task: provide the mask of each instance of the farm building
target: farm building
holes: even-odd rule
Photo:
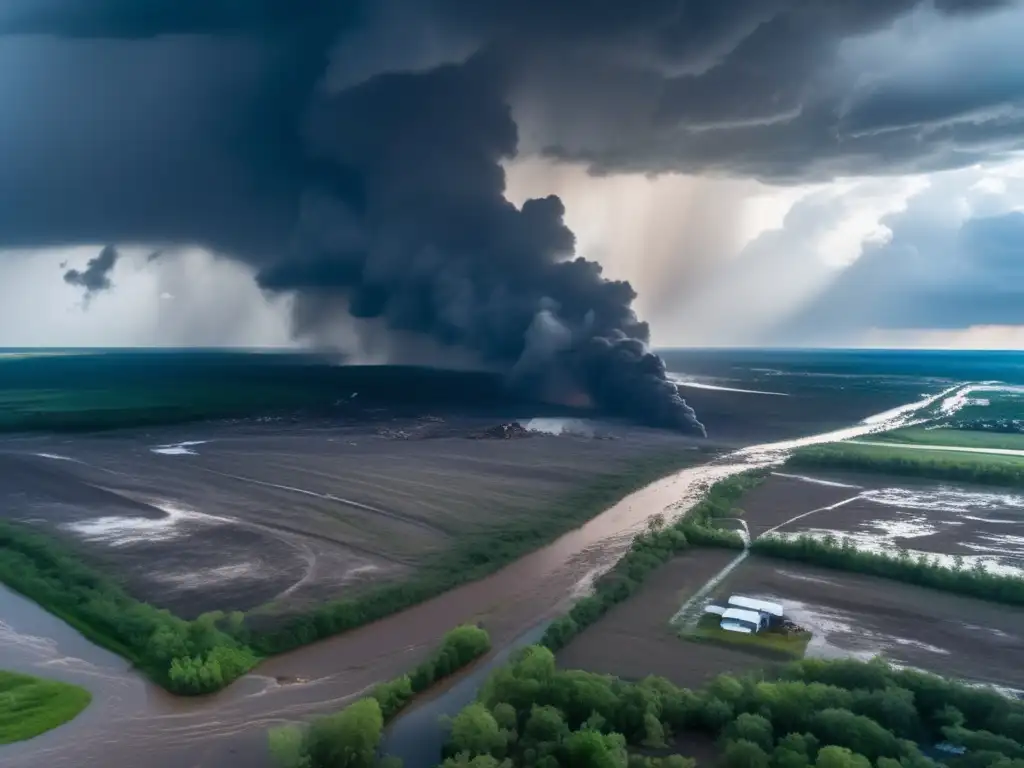
[[[721,616],[721,629],[749,634],[782,624],[784,615],[783,605],[770,601],[760,600],[739,595],[731,595],[728,600],[726,607],[715,605],[710,605],[705,608],[706,613]]]

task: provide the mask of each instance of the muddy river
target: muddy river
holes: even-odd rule
[[[490,667],[501,662],[513,646],[536,641],[545,622],[586,591],[595,576],[612,565],[624,552],[633,536],[654,514],[679,515],[691,507],[704,485],[754,466],[778,462],[795,447],[865,435],[903,425],[916,413],[957,388],[869,419],[851,428],[789,441],[745,448],[706,465],[686,469],[634,493],[583,526],[484,579],[459,588],[387,619],[268,660],[225,692],[200,699],[172,698],[142,678],[122,658],[92,645],[71,628],[28,601],[0,587],[0,656],[3,667],[81,684],[93,693],[94,703],[74,721],[29,742],[0,747],[0,766],[12,768],[123,768],[218,768],[229,765],[250,768],[270,766],[265,734],[267,727],[339,708],[375,684],[404,672],[425,656],[449,628],[466,621],[483,621],[499,651],[446,690],[411,708],[389,728],[388,750],[406,759],[407,768],[433,764],[440,733],[436,716],[453,713],[470,700]]]

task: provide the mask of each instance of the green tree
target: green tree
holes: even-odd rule
[[[534,705],[531,710],[524,729],[524,739],[532,743],[558,743],[570,732],[561,712],[553,706],[540,706]]]
[[[789,733],[778,740],[777,746],[803,755],[807,758],[809,762],[813,762],[816,757],[819,746],[818,739],[809,733]]]
[[[741,739],[727,742],[723,755],[723,764],[728,768],[769,768],[769,756],[757,743]]]
[[[272,727],[268,733],[269,748],[273,759],[279,768],[309,768],[311,764],[309,755],[307,754],[304,733],[299,727],[291,725]]]
[[[717,733],[727,726],[734,716],[733,707],[728,703],[716,697],[711,696],[705,699],[697,712],[697,723],[705,729],[713,733]]]
[[[491,755],[483,755],[471,756],[467,753],[461,753],[453,757],[448,758],[441,764],[441,768],[512,768],[511,762],[507,760],[501,760]]]
[[[657,717],[651,712],[644,714],[644,737],[642,741],[643,745],[650,748],[660,748],[665,746],[665,735],[663,726]]]
[[[604,734],[591,730],[580,730],[569,734],[563,742],[566,768],[627,768],[628,758],[624,738],[619,734]]]
[[[473,755],[486,754],[495,754],[504,748],[506,739],[492,713],[482,703],[474,703],[463,709],[453,720],[450,741],[453,750],[456,754],[465,752]]]
[[[826,709],[815,714],[812,720],[811,731],[825,743],[833,745],[847,747],[857,753],[865,756],[869,760],[874,760],[881,756],[895,756],[899,754],[899,744],[895,736],[871,719],[843,709]]]
[[[857,754],[846,748],[834,745],[824,746],[819,752],[815,764],[815,768],[871,768],[870,761],[862,755]]]
[[[372,768],[383,729],[383,716],[379,703],[372,697],[357,701],[339,712],[314,721],[309,729],[307,742],[311,768]]]
[[[493,715],[500,728],[510,732],[516,730],[517,726],[517,714],[515,708],[511,705],[505,702],[501,702],[494,706],[492,710]]]
[[[771,768],[806,768],[811,764],[807,754],[784,747],[779,746],[775,748],[771,754],[770,762]]]
[[[727,738],[734,740],[745,740],[755,743],[767,752],[772,750],[775,740],[772,725],[767,718],[757,714],[742,713],[731,723],[726,732]]]

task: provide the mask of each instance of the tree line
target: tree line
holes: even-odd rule
[[[1024,605],[1024,578],[1015,575],[990,573],[979,560],[971,568],[965,568],[961,559],[954,559],[954,568],[941,565],[938,559],[921,554],[915,558],[904,548],[893,554],[859,550],[848,537],[841,540],[831,534],[821,538],[805,534],[798,537],[772,535],[759,537],[751,544],[751,551],[757,554],[830,568],[868,574],[990,601],[1012,605]]]
[[[882,662],[805,660],[788,664],[771,675],[718,676],[699,692],[681,688],[653,675],[635,683],[579,670],[559,670],[550,649],[532,645],[490,676],[475,702],[454,717],[441,768],[692,768],[694,761],[684,755],[688,741],[701,734],[715,738],[722,768],[938,768],[931,754],[941,741],[967,748],[961,757],[942,756],[948,768],[1024,768],[1024,702],[1013,701],[994,692],[949,681],[928,673],[893,668]]]
[[[795,451],[785,464],[789,467],[804,469],[825,469],[872,472],[953,481],[1014,487],[1024,486],[1024,460],[1006,456],[935,451],[911,448],[874,446],[845,443],[836,443],[831,445],[806,447]]]
[[[259,658],[239,637],[244,634],[242,615],[211,612],[190,622],[130,597],[114,582],[103,577],[50,540],[7,523],[0,523],[0,581],[33,600],[77,629],[94,642],[127,658],[154,680],[174,693],[185,694],[207,693],[223,687],[253,667]]]
[[[737,532],[715,527],[716,519],[735,516],[741,512],[734,507],[735,502],[767,476],[761,469],[739,474],[719,481],[707,489],[702,499],[684,516],[674,524],[666,525],[662,517],[653,518],[647,531],[634,537],[629,550],[610,570],[596,581],[592,594],[577,601],[569,612],[553,621],[545,632],[540,644],[554,651],[564,648],[573,638],[600,618],[612,607],[633,595],[656,569],[692,545],[721,547],[742,550],[745,544]]]
[[[415,695],[426,690],[437,681],[464,667],[490,650],[491,645],[488,633],[475,625],[462,625],[448,632],[437,650],[411,673],[377,686],[368,697],[360,699],[336,713],[318,718],[306,726],[288,725],[271,729],[268,735],[270,750],[280,768],[369,768],[396,764],[395,760],[378,757],[384,726],[408,704]]]

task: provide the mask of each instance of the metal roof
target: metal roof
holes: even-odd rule
[[[753,630],[748,626],[730,621],[723,621],[720,626],[724,630],[748,634],[752,634]]]
[[[731,607],[724,611],[723,615],[723,623],[726,621],[733,621],[751,624],[755,627],[759,627],[761,623],[761,614],[755,611]]]
[[[734,595],[729,597],[728,604],[734,607],[763,612],[778,618],[782,618],[784,614],[783,606],[778,603],[750,598],[739,595]]]

